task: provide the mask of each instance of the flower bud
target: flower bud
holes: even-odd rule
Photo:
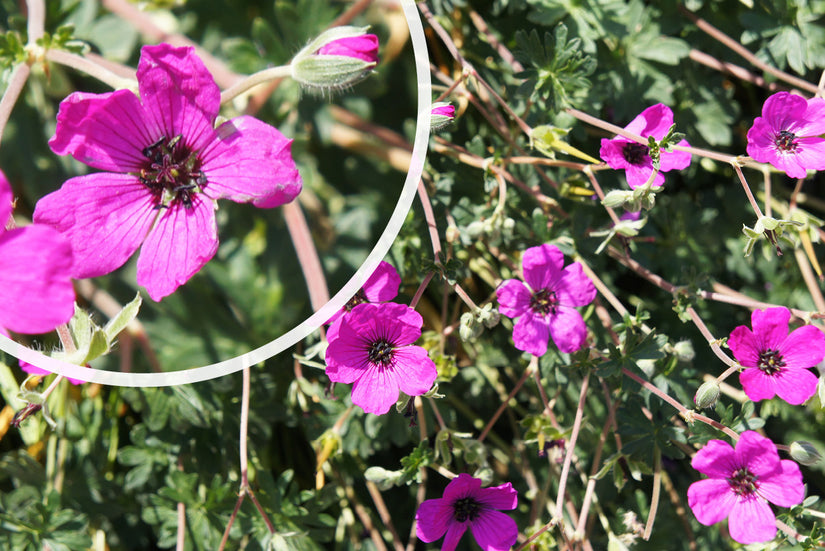
[[[678,360],[684,362],[688,362],[692,361],[695,356],[695,352],[691,342],[686,340],[680,341],[673,345],[673,351]]]
[[[455,118],[455,107],[449,103],[437,102],[432,105],[430,124],[430,131],[433,132],[439,131],[449,125]]]
[[[481,333],[483,329],[476,321],[475,316],[469,312],[465,312],[460,318],[459,331],[459,335],[462,340],[466,342],[475,340]]]
[[[500,321],[500,315],[497,309],[493,309],[493,304],[489,303],[476,310],[476,317],[478,322],[482,323],[487,329],[495,327]]]
[[[818,463],[823,458],[814,445],[806,441],[794,441],[790,446],[790,456],[797,462],[803,465],[812,466]]]
[[[366,34],[367,28],[343,26],[329,29],[312,41],[295,56],[291,64],[292,77],[302,85],[311,89],[323,91],[330,91],[350,86],[362,80],[368,75],[378,62],[378,39],[374,34]]]
[[[699,409],[703,409],[711,407],[715,404],[719,397],[720,393],[720,387],[716,381],[707,381],[700,386],[694,397],[694,402]]]

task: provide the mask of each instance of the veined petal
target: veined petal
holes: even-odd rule
[[[505,483],[503,485],[481,489],[476,494],[476,500],[484,505],[493,509],[498,509],[511,510],[516,508],[518,501],[518,492],[513,488],[511,483]]]
[[[421,328],[423,324],[423,318],[412,308],[404,304],[392,303],[364,303],[355,306],[348,316],[348,322],[361,334],[370,340],[377,340],[382,339],[396,346],[404,346],[415,342],[421,335]]]
[[[512,518],[505,514],[495,510],[484,510],[479,513],[477,518],[471,522],[471,531],[479,546],[485,551],[508,551],[515,544],[518,537],[518,527],[516,523]]]
[[[799,405],[805,402],[815,394],[817,389],[818,379],[812,372],[807,369],[801,368],[782,368],[779,372],[774,375],[776,394],[791,405]]]
[[[802,474],[799,467],[794,461],[781,459],[779,473],[759,480],[758,494],[770,502],[783,507],[790,507],[800,504],[804,499],[804,487]]]
[[[760,435],[757,432],[748,430],[742,433],[736,445],[735,452],[738,464],[744,466],[752,473],[761,478],[767,476],[775,475],[780,469],[780,459],[775,444],[769,439]]]
[[[825,133],[825,99],[818,97],[808,99],[806,110],[804,115],[805,123],[797,125],[795,133],[801,136],[817,136]]]
[[[793,132],[796,125],[803,121],[808,107],[808,102],[803,97],[786,92],[779,92],[769,97],[763,105],[762,112],[762,116],[775,133],[785,130],[789,130]]]
[[[660,153],[660,170],[663,172],[667,172],[671,170],[679,170],[689,167],[691,160],[691,154],[687,152],[675,150],[670,152],[662,151]],[[690,147],[690,144],[685,140],[681,140],[677,145],[681,147]]]
[[[452,479],[444,490],[443,496],[445,500],[451,503],[458,499],[470,496],[477,498],[481,490],[481,480],[466,473],[460,473],[457,477]]]
[[[355,331],[350,323],[351,314],[340,318],[337,327],[337,334],[334,339],[330,339],[325,355],[325,360],[327,365],[326,372],[332,382],[352,383],[362,376],[369,366],[368,351],[369,343]]]
[[[653,172],[652,160],[647,156],[644,164],[639,165],[629,164],[625,173],[628,185],[632,190],[645,185]],[[652,187],[659,187],[663,185],[665,181],[665,177],[660,170],[655,176],[652,183]]]
[[[454,512],[452,506],[445,499],[440,498],[426,500],[422,502],[416,514],[416,534],[419,539],[426,543],[430,543],[439,539],[446,533],[449,525],[452,521]]]
[[[72,276],[79,279],[107,274],[123,265],[141,244],[155,219],[157,211],[153,210],[153,198],[147,187],[140,183],[136,177],[128,174],[97,173],[68,179],[60,189],[40,199],[36,205],[33,217],[35,223],[52,226],[64,235],[71,245],[74,258]]]
[[[499,303],[499,311],[501,314],[511,318],[517,318],[527,313],[530,308],[530,303],[532,295],[530,290],[526,287],[524,283],[515,279],[511,279],[503,282],[496,290],[497,299]]]
[[[429,391],[437,377],[437,369],[435,363],[430,359],[426,350],[422,347],[411,345],[395,349],[393,353],[393,369],[396,374],[400,390],[411,397],[421,395]]]
[[[728,482],[724,480],[711,478],[698,481],[690,485],[687,493],[689,506],[700,523],[708,526],[724,520],[730,513],[736,501],[736,494],[732,491]]]
[[[768,375],[755,366],[744,370],[739,374],[740,382],[746,395],[753,401],[757,401],[774,398],[776,392],[776,381],[774,376]]]
[[[729,531],[732,538],[738,542],[745,544],[765,542],[772,540],[776,535],[775,516],[767,502],[756,496],[737,499],[729,515]]]
[[[389,301],[396,297],[401,283],[401,279],[395,268],[389,263],[385,261],[381,261],[373,273],[367,280],[362,287],[365,296],[371,302],[384,302]]]
[[[137,73],[140,91],[147,119],[153,132],[159,134],[155,139],[165,136],[168,140],[177,135],[183,135],[187,146],[196,151],[204,150],[216,137],[213,123],[219,111],[220,103],[220,92],[212,76],[192,47],[176,47],[163,43],[156,45],[143,47]]]
[[[761,346],[753,332],[747,326],[738,326],[733,330],[728,339],[727,343],[737,361],[742,365],[746,367],[757,367],[759,360],[762,351]]]
[[[203,151],[203,170],[207,178],[210,195],[217,198],[228,198],[236,202],[251,202],[259,208],[269,208],[279,206],[291,201],[299,194],[302,188],[302,181],[291,154],[292,140],[286,138],[275,128],[250,116],[241,116],[226,122],[219,127],[217,133],[222,139]]]
[[[622,137],[618,137],[611,139],[602,138],[599,155],[612,169],[624,169],[628,167],[629,163],[625,158],[623,153],[625,145],[632,142]]]
[[[70,275],[73,262],[71,246],[54,228],[37,224],[8,231],[0,235],[0,326],[21,333],[37,334],[52,331],[57,325],[68,322],[73,315],[75,294]]]
[[[514,346],[518,349],[527,352],[536,356],[543,356],[546,352],[550,334],[549,322],[543,317],[528,312],[517,320],[514,326],[513,335]]]
[[[804,170],[821,170],[825,169],[825,139],[817,137],[804,137],[796,139],[797,148],[793,153],[795,157],[795,162]]]
[[[187,281],[209,261],[217,251],[218,246],[217,229],[214,212],[215,204],[201,194],[193,194],[191,208],[185,207],[179,202],[172,203],[168,208],[162,210],[161,216],[147,237],[141,249],[137,264],[137,283],[145,287],[150,297],[157,301],[170,294]]]
[[[142,149],[152,144],[160,137],[147,121],[142,105],[136,95],[131,90],[119,90],[110,93],[96,94],[74,92],[60,103],[55,134],[49,141],[52,151],[59,155],[70,155],[79,161],[98,169],[114,172],[136,172],[146,160],[142,153]]]
[[[564,268],[560,277],[554,286],[554,288],[560,303],[565,306],[584,306],[592,302],[597,295],[597,291],[592,281],[584,274],[582,265],[578,262],[574,262]]]
[[[713,478],[724,479],[728,477],[743,465],[737,462],[734,449],[729,443],[721,440],[714,439],[709,441],[706,445],[695,454],[692,460],[691,464],[694,469]]]
[[[467,528],[468,522],[460,522],[454,521],[449,524],[447,532],[442,545],[441,551],[454,551]]]
[[[658,140],[662,139],[673,124],[673,112],[669,107],[661,103],[645,108],[625,129],[630,132],[645,137],[652,136]]]
[[[561,352],[570,353],[577,351],[584,345],[587,335],[587,331],[586,326],[580,313],[572,308],[563,306],[559,306],[555,315],[548,316],[549,324],[549,330],[554,342]]]
[[[779,350],[788,335],[788,326],[791,314],[787,308],[781,307],[776,308],[770,308],[763,310],[754,310],[752,313],[752,324],[753,330],[761,351],[768,349]]]
[[[379,415],[387,413],[399,398],[399,381],[393,369],[375,365],[370,363],[360,378],[353,383],[352,392],[352,402],[362,408],[365,412]]]
[[[556,246],[548,244],[529,248],[524,251],[522,258],[522,269],[524,281],[529,285],[532,290],[536,291],[549,288],[550,283],[557,278],[558,274],[562,269],[564,264],[564,255]]]

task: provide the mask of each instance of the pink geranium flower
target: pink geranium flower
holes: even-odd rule
[[[757,117],[747,134],[748,145],[746,150],[749,156],[760,162],[766,162],[783,171],[792,178],[805,178],[808,169],[817,170],[825,170],[825,139],[818,137],[825,132],[825,100],[818,98],[807,99],[785,92],[778,92],[767,99],[763,105],[761,117]]]
[[[430,389],[437,376],[437,368],[424,348],[412,345],[421,335],[422,317],[413,309],[403,304],[389,303],[374,304],[366,303],[357,305],[348,315],[342,317],[337,337],[329,343],[325,357],[327,365],[326,372],[332,382],[353,383],[352,401],[368,413],[385,414],[399,398],[399,390],[410,396],[424,395]]]
[[[711,525],[728,518],[730,535],[736,541],[745,544],[769,541],[776,536],[775,516],[767,502],[784,507],[789,507],[802,503],[804,496],[802,475],[797,464],[790,460],[780,460],[776,447],[771,440],[752,431],[742,433],[734,449],[729,443],[719,440],[710,440],[706,446],[697,452],[692,461],[692,467],[711,478],[693,483],[688,490],[688,503],[699,522],[705,525]]]
[[[295,199],[302,187],[301,180],[290,152],[291,142],[276,129],[248,116],[237,117],[214,128],[220,105],[220,91],[193,48],[176,48],[166,44],[143,47],[137,74],[141,99],[127,89],[104,94],[74,93],[61,102],[56,131],[49,143],[55,154],[67,154],[95,168],[107,171],[72,178],[36,204],[34,221],[54,226],[71,242],[75,257],[72,276],[82,278],[104,275],[122,266],[140,246],[141,250],[137,263],[137,281],[155,301],[167,296],[199,271],[217,251],[216,199],[226,198],[236,202],[251,202],[260,209],[278,206]]]
[[[0,333],[7,335],[9,330],[19,333],[36,334],[49,332],[59,325],[68,322],[73,315],[75,294],[71,278],[71,269],[73,262],[71,246],[58,232],[49,227],[37,224],[15,229],[6,229],[7,222],[11,222],[13,195],[10,185],[4,174],[0,170]]]
[[[545,244],[527,249],[522,256],[522,270],[525,283],[514,279],[504,281],[496,290],[500,313],[516,320],[513,332],[513,338],[516,348],[537,356],[545,355],[550,336],[561,352],[571,353],[580,349],[585,342],[587,330],[581,315],[574,307],[587,305],[596,297],[596,290],[589,278],[583,273],[581,264],[576,262],[564,267],[564,254],[554,245]]]
[[[752,311],[752,330],[745,326],[735,327],[728,340],[728,345],[739,363],[746,368],[740,374],[740,381],[747,396],[754,401],[773,398],[775,394],[792,405],[802,404],[816,392],[818,379],[808,368],[813,367],[825,358],[825,334],[815,326],[809,325],[801,327],[788,334],[788,327],[791,314],[786,307]]]
[[[518,497],[517,492],[510,483],[490,488],[481,489],[481,480],[462,472],[448,484],[441,498],[425,500],[416,512],[416,534],[419,539],[427,543],[435,541],[446,535],[442,545],[442,551],[453,551],[464,533],[469,527],[479,546],[486,551],[507,551],[514,545],[518,536],[518,527],[513,519],[498,510],[513,510],[517,505]]]
[[[624,169],[628,184],[631,189],[643,186],[647,182],[654,170],[648,146],[630,140],[617,134],[613,139],[601,139],[600,157],[613,169]],[[673,113],[669,107],[660,103],[647,108],[624,129],[645,138],[652,136],[658,140],[664,138],[673,123]],[[690,163],[691,157],[690,153],[679,151],[661,151],[659,171],[653,180],[652,185],[657,187],[663,185],[665,180],[664,172],[686,168]],[[688,147],[689,143],[682,139],[677,145]]]
[[[327,340],[332,341],[337,337],[342,317],[348,314],[358,304],[390,301],[397,296],[401,280],[400,276],[394,267],[386,261],[381,261],[373,273],[351,299],[345,304],[343,308],[334,314],[327,322],[331,324],[327,331]]]

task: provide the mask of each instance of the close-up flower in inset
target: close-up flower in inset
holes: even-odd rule
[[[628,184],[631,189],[643,186],[653,173],[654,169],[648,146],[632,141],[618,134],[613,139],[601,139],[600,157],[613,169],[624,169]],[[652,136],[658,140],[664,138],[673,123],[673,113],[669,107],[660,103],[647,108],[623,129],[645,138]],[[660,153],[660,168],[652,182],[652,186],[657,187],[663,185],[665,181],[664,172],[683,169],[690,165],[691,157],[690,153],[679,151],[668,152],[663,150]],[[676,145],[688,147],[689,143],[683,139]]]
[[[705,525],[712,525],[727,518],[730,535],[736,541],[745,544],[770,541],[776,534],[775,516],[768,502],[785,508],[800,504],[804,498],[804,491],[802,475],[798,465],[792,460],[780,460],[776,447],[772,441],[753,431],[744,431],[734,447],[722,440],[710,440],[705,447],[698,451],[692,461],[692,467],[711,478],[692,483],[688,490],[688,503],[699,522]]]
[[[0,333],[8,335],[7,330],[28,334],[36,334],[49,332],[59,325],[68,322],[74,313],[75,292],[71,279],[71,270],[73,262],[71,246],[56,230],[38,223],[20,228],[7,229],[7,223],[13,225],[12,215],[13,197],[11,187],[4,174],[0,170]]]
[[[398,294],[401,278],[394,267],[386,261],[381,261],[372,274],[363,285],[347,303],[326,322],[330,324],[326,335],[329,342],[337,337],[342,317],[348,314],[357,304],[368,303],[386,302],[395,298]]]
[[[516,320],[513,332],[514,345],[520,350],[539,356],[545,355],[550,336],[561,352],[571,353],[581,349],[588,333],[582,315],[574,308],[588,304],[596,297],[596,289],[592,282],[583,272],[581,264],[576,262],[564,267],[564,255],[556,246],[546,244],[527,249],[522,256],[522,269],[524,282],[513,279],[504,281],[496,290],[500,313]]]
[[[740,381],[747,396],[754,401],[773,398],[775,394],[792,405],[802,404],[816,392],[818,378],[807,368],[812,368],[825,358],[825,334],[818,328],[812,325],[801,326],[789,334],[788,329],[791,313],[787,308],[780,307],[752,311],[752,330],[745,326],[735,327],[728,340],[728,345],[739,363],[745,368],[740,374]]]
[[[331,28],[323,32],[295,55],[290,65],[293,79],[311,91],[330,92],[349,87],[366,78],[378,63],[379,40],[376,35],[367,33],[367,27],[340,26]]]
[[[215,212],[218,198],[250,203],[259,208],[277,207],[297,197],[303,185],[290,152],[291,142],[276,129],[252,117],[241,116],[214,127],[220,106],[220,92],[214,80],[192,48],[161,44],[142,48],[137,75],[141,97],[126,89],[103,94],[73,93],[60,104],[56,131],[49,143],[55,154],[68,155],[97,169],[105,171],[71,178],[57,191],[42,198],[35,207],[34,221],[57,228],[71,243],[75,257],[72,277],[83,278],[101,276],[121,267],[138,248],[142,248],[137,262],[137,283],[156,301],[170,294],[202,268],[216,253],[218,246]]]
[[[433,132],[440,130],[446,127],[455,120],[455,106],[449,103],[441,102],[432,104],[430,122],[430,130]]]
[[[420,395],[429,391],[437,376],[437,368],[424,348],[412,344],[421,336],[422,318],[415,310],[406,305],[394,303],[363,303],[354,307],[351,312],[341,318],[337,337],[329,343],[325,357],[327,365],[326,372],[331,382],[352,383],[352,402],[368,413],[385,414],[399,398],[399,390],[410,396]]]
[[[808,170],[825,170],[825,140],[819,136],[825,133],[825,99],[819,98],[808,99],[786,92],[779,92],[769,97],[763,105],[761,117],[757,117],[747,134],[747,154],[756,161],[769,163],[792,178],[805,178]]]
[[[481,488],[481,480],[465,473],[461,473],[448,484],[441,498],[425,500],[420,506],[416,514],[416,534],[421,541],[429,543],[444,537],[441,551],[453,551],[468,527],[479,545],[484,551],[507,551],[516,543],[518,535],[518,526],[513,519],[499,510],[511,510],[516,508],[518,501],[518,494],[510,483],[488,488]]]

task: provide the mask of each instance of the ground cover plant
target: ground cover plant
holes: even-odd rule
[[[3,549],[537,549],[814,549],[824,547],[825,347],[822,257],[825,151],[825,3],[820,1],[434,0],[429,2],[217,1],[2,0],[0,133],[0,330],[15,341],[85,370],[162,374],[223,361],[264,345],[300,324],[343,286],[367,257],[391,215],[411,164],[420,86],[405,8],[423,21],[433,86],[429,148],[415,203],[388,254],[341,309],[293,347],[240,372],[192,384],[148,387],[111,386],[55,375],[5,353],[0,366],[0,543]]]

